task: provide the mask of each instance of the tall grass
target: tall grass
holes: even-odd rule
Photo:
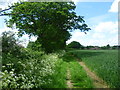
[[[85,62],[86,65],[99,76],[109,84],[111,88],[120,87],[120,82],[118,76],[119,78],[118,65],[118,51],[116,50],[75,50],[77,51],[72,51],[76,57]]]
[[[68,64],[64,62],[62,60],[59,64],[58,62],[57,68],[56,66],[55,73],[51,76],[52,82],[46,86],[48,87],[46,88],[67,88],[66,81],[66,76],[67,78],[66,74],[67,75],[66,69],[67,69],[66,65]]]

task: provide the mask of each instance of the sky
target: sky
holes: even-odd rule
[[[81,44],[85,46],[93,45],[94,46],[106,46],[108,44],[112,46],[114,45],[118,45],[118,1],[120,0],[98,0],[100,1],[92,0],[72,0],[74,1],[76,5],[76,9],[75,11],[77,15],[84,16],[84,19],[86,23],[91,29],[91,30],[87,32],[87,34],[84,33],[79,30],[74,30],[76,31],[71,32],[72,35],[70,40],[67,41],[67,44],[73,41],[77,41]],[[1,16],[0,17],[0,34],[4,31],[6,30],[7,31],[12,29],[8,28],[7,28],[4,22],[4,19],[9,17]],[[25,35],[20,39],[23,40],[23,45],[26,46],[29,41],[28,35]],[[3,5],[2,1],[6,1],[4,0],[0,0],[0,8],[5,9],[5,8],[10,2],[8,3],[4,3]],[[36,40],[36,37],[32,37],[31,40],[34,41]],[[6,0],[8,1],[16,2],[18,0]],[[13,28],[14,31],[17,32],[17,30]]]

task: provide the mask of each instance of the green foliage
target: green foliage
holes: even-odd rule
[[[106,47],[109,49],[110,47],[109,43]]]
[[[9,63],[13,62],[14,61],[14,57],[18,57],[17,58],[21,56],[22,54],[21,50],[23,47],[19,45],[20,41],[19,40],[15,38],[15,33],[14,33],[10,31],[6,32],[3,32],[1,37],[2,39],[2,63],[3,65]],[[18,61],[17,59],[16,63]]]
[[[6,60],[10,61],[12,62],[8,62],[2,66],[2,72],[0,72],[2,81],[2,88],[35,88],[44,88],[53,87],[54,84],[54,87],[61,87],[65,85],[65,74],[63,74],[62,71],[65,73],[65,68],[62,67],[64,63],[63,62],[58,56],[61,56],[59,55],[54,53],[46,55],[44,52],[40,51],[35,51],[27,48],[23,48],[22,50],[21,48],[22,53],[21,57],[16,57],[7,55]],[[60,71],[61,73],[61,74],[59,73]],[[59,78],[57,78],[55,77],[59,77]],[[62,78],[60,78],[60,77],[64,77]],[[53,83],[56,82],[56,84]],[[4,59],[3,60],[4,62]]]
[[[2,88],[39,88],[57,87],[57,88],[61,87],[66,87],[65,84],[66,71],[65,67],[65,63],[63,63],[63,60],[58,57],[62,57],[64,51],[60,51],[57,53],[45,54],[42,50],[41,52],[39,44],[35,43],[31,43],[27,46],[30,48],[22,48],[16,43],[19,42],[14,36],[14,34],[10,32],[4,32],[2,36],[3,40],[2,39],[3,43],[2,44],[4,45],[3,50],[7,50],[7,52],[5,51],[3,51],[2,56],[3,56],[2,61],[2,70],[0,73],[0,78],[2,81],[2,86],[0,86]],[[20,53],[15,53],[18,51]],[[56,82],[56,84],[53,83]],[[57,77],[59,78],[56,78]]]
[[[109,44],[105,46],[100,47],[102,48],[100,49],[110,49],[111,47]]]
[[[2,34],[2,38],[1,36],[2,40],[2,53],[4,54],[8,54],[17,55],[21,52],[19,51],[21,47],[22,46],[20,46],[18,41],[15,37],[15,34],[13,32],[9,31],[7,32],[3,32]],[[16,52],[16,53],[15,54],[15,52]]]
[[[84,48],[80,43],[76,41],[72,41],[71,43],[67,45],[67,48],[71,48],[78,49],[83,49]]]
[[[87,49],[94,48],[94,46],[93,46],[89,45],[91,46],[86,46]]]
[[[120,49],[120,45],[115,45],[111,47],[113,48],[111,49]]]
[[[64,54],[62,58],[64,61],[64,62],[68,63],[66,65],[68,71],[70,71],[70,77],[69,80],[70,78],[72,85],[73,83],[73,88],[93,88],[94,87],[92,81],[89,77],[90,76],[87,76],[86,72],[84,70],[80,65],[76,59],[71,53],[72,52],[68,52]]]
[[[48,76],[52,79],[51,83],[47,84],[49,85],[43,86],[46,88],[66,88],[67,87],[66,84],[66,75],[67,75],[66,71],[67,67],[66,68],[67,63],[65,61],[64,63],[62,59],[59,59],[57,65],[56,63],[56,68],[54,69],[55,71],[53,75],[52,76]],[[48,87],[46,87],[46,86],[47,86]]]
[[[16,24],[16,28],[18,28],[19,34],[19,36],[21,36],[26,33],[27,34],[32,35],[36,35],[38,36],[37,40],[41,45],[42,49],[43,47],[45,51],[49,53],[60,49],[64,49],[66,44],[66,42],[70,37],[71,36],[69,32],[70,31],[74,31],[72,30],[78,29],[82,31],[83,32],[85,32],[91,29],[85,24],[85,22],[82,16],[77,16],[74,10],[75,10],[76,7],[74,3],[72,2],[39,2],[41,3],[35,2],[23,2],[22,4],[20,3],[15,3],[16,7],[13,7],[10,13],[11,13],[10,17],[12,17],[6,22],[8,26],[8,27],[12,27],[15,23]]]
[[[37,42],[29,42],[28,46],[26,47],[36,51],[41,51],[42,50],[41,45],[40,43],[36,41]]]
[[[116,50],[75,50],[77,51],[73,50],[75,51],[71,51],[76,57],[84,61],[87,66],[93,71],[97,73],[98,75],[99,76],[109,84],[111,88],[118,88],[120,87],[119,80],[120,82],[119,78],[119,74],[118,59],[118,51]]]
[[[73,61],[75,62],[71,62],[70,61],[69,66],[71,73],[71,79],[74,84],[73,83],[74,87],[79,88],[93,88],[93,84],[92,81],[89,76],[87,76],[86,72],[84,70],[77,61]]]

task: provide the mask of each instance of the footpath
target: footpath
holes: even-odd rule
[[[79,60],[77,60],[80,65],[81,66],[82,66],[84,70],[85,70],[87,74],[92,80],[93,84],[95,88],[109,88],[109,87],[106,83],[105,81],[104,81],[93,72],[85,65],[85,63]],[[69,68],[67,70],[67,87],[70,88],[74,88],[71,78],[71,76]]]

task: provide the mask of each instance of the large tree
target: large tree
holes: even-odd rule
[[[70,37],[71,36],[69,32],[74,30],[78,29],[84,32],[85,32],[91,29],[85,24],[85,22],[82,16],[77,16],[75,12],[75,8],[76,8],[75,4],[72,2],[25,2],[21,4],[20,3],[16,3],[13,5],[17,7],[13,7],[10,13],[9,13],[11,18],[6,22],[8,26],[8,27],[12,27],[15,24],[19,31],[19,35],[21,36],[26,33],[26,34],[33,35],[37,35],[38,37],[36,42],[40,42],[42,49],[43,47],[46,52],[51,52],[60,49],[64,49],[66,44],[66,42]]]

